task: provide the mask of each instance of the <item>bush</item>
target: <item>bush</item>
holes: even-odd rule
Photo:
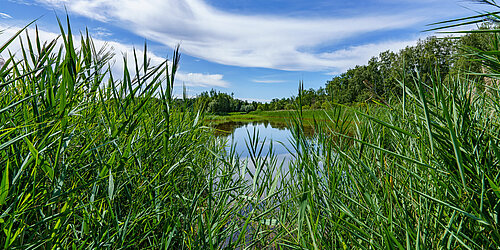
[[[248,113],[255,110],[253,105],[249,104],[248,105],[244,105],[241,107],[241,111],[247,113]],[[261,108],[260,106],[259,108]],[[262,111],[261,109],[260,111]]]

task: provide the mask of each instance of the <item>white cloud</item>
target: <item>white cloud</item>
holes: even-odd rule
[[[123,73],[124,62],[122,57],[126,56],[129,63],[129,70],[133,70],[131,65],[133,58],[134,47],[131,45],[121,43],[114,41],[108,41],[100,39],[92,39],[95,45],[97,50],[104,47],[111,49],[115,54],[115,55],[111,62],[113,75],[116,77],[121,77]],[[184,82],[186,86],[223,87],[227,87],[231,84],[223,80],[223,75],[219,74],[208,74],[184,72],[179,70],[176,76],[176,83]],[[20,27],[5,26],[0,23],[0,30],[4,30],[0,37],[0,45],[2,45],[19,30],[22,28]],[[39,30],[38,34],[41,41],[51,41],[58,37],[59,34],[42,30]],[[165,59],[148,51],[148,57],[151,61],[151,65],[160,65]],[[21,49],[19,41],[15,41],[9,45],[8,50],[15,54],[21,54]],[[136,49],[136,53],[138,54],[138,63],[143,65],[142,56],[144,53],[142,50]],[[33,40],[35,36],[35,30],[31,28],[28,28],[28,32]],[[80,39],[75,37],[75,46],[79,47]],[[0,56],[8,57],[8,52],[4,51]],[[20,36],[24,38],[24,33]],[[61,44],[61,40],[59,40],[59,44]]]
[[[181,72],[176,75],[176,82],[178,85],[180,81],[181,82],[183,83],[187,86],[208,87],[212,86],[217,87],[222,87],[227,88],[230,84],[227,82],[223,80],[223,75],[219,74],[212,74],[190,73],[185,73]]]
[[[96,38],[103,39],[110,37],[114,34],[107,29],[103,27],[98,27],[92,30],[92,36]]]
[[[9,19],[10,19],[12,18],[13,17],[8,14],[0,12],[0,18]]]
[[[12,2],[14,3],[26,5],[31,6],[35,4],[33,2],[29,2],[25,0],[9,0],[7,1]]]
[[[378,43],[374,43],[358,46],[353,46],[346,49],[338,50],[334,52],[330,53],[324,53],[319,56],[322,58],[324,58],[333,62],[332,64],[338,71],[331,72],[332,75],[338,74],[346,71],[356,65],[366,64],[368,60],[375,56],[378,56],[381,52],[389,50],[396,52],[408,46],[416,45],[419,39],[412,39],[414,40],[400,41],[391,41]]]
[[[364,14],[353,17],[334,18],[330,17],[320,18],[300,18],[254,15],[239,15],[218,10],[201,0],[68,0],[37,0],[47,5],[56,8],[67,7],[69,11],[94,19],[115,24],[147,38],[172,47],[180,41],[183,52],[196,57],[222,64],[249,67],[260,67],[287,70],[334,70],[338,63],[332,58],[322,52],[314,52],[314,49],[326,44],[333,45],[369,32],[400,29],[410,26],[423,20],[419,17],[407,13],[383,15]]]

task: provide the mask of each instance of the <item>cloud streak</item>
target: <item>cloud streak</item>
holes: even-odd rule
[[[375,15],[364,14],[354,17],[330,18],[299,18],[261,15],[239,15],[219,10],[207,4],[202,0],[150,0],[146,1],[124,0],[37,0],[48,6],[58,8],[65,6],[72,12],[94,19],[115,24],[147,38],[172,47],[180,41],[183,52],[196,57],[221,64],[246,67],[257,67],[287,70],[302,70],[311,71],[340,69],[336,65],[337,56],[314,51],[321,46],[338,44],[366,33],[402,29],[423,21],[415,15],[401,14]]]
[[[10,19],[13,17],[8,14],[0,12],[0,18],[6,19]]]
[[[187,73],[179,72],[176,76],[177,80],[176,81],[177,83],[182,82],[187,86],[198,87],[221,87],[225,88],[229,87],[230,84],[224,80],[223,79],[223,75],[221,74],[211,74],[191,73]]]
[[[176,85],[180,85],[183,83],[189,87],[222,87],[226,88],[230,86],[230,83],[224,80],[222,74],[211,74],[186,72],[179,70],[176,75]],[[97,50],[104,47],[113,51],[115,55],[111,61],[111,68],[113,75],[120,77],[123,73],[124,64],[123,57],[129,57],[127,61],[131,62],[134,51],[134,46],[113,41],[108,41],[100,39],[92,39]],[[23,27],[7,26],[0,24],[0,30],[4,30],[0,37],[0,45],[4,44],[12,36]],[[59,34],[43,30],[39,30],[38,34],[42,43],[45,41],[51,41],[57,38]],[[151,61],[151,65],[160,65],[165,59],[154,54],[155,53],[148,52],[148,57]],[[17,40],[9,45],[8,50],[15,54],[21,53],[21,46]],[[34,29],[28,28],[28,33],[32,39],[36,36]],[[76,46],[79,46],[80,42],[79,38],[75,37],[74,41]],[[144,52],[136,48],[136,53],[140,55],[144,53]],[[8,57],[8,52],[4,51],[1,56]],[[138,60],[141,60],[142,56],[139,56]],[[137,63],[141,64],[144,62],[140,61]],[[59,45],[62,45],[59,38]],[[24,38],[24,33],[20,36]]]
[[[366,64],[367,61],[373,57],[378,56],[380,52],[386,51],[388,50],[396,52],[408,46],[416,45],[419,39],[412,39],[414,40],[394,41],[389,41],[378,43],[373,43],[357,46],[352,46],[348,48],[329,53],[321,53],[320,57],[333,62],[332,64],[337,70],[329,73],[333,75],[339,74],[346,71],[356,65],[362,65],[358,62],[362,62],[362,64]]]

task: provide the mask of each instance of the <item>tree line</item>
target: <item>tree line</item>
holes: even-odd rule
[[[407,88],[414,88],[413,81],[418,78],[425,82],[429,80],[433,74],[438,74],[442,77],[462,71],[480,72],[480,63],[472,61],[463,53],[456,53],[461,50],[486,49],[488,45],[488,39],[480,33],[473,33],[457,38],[450,37],[440,38],[432,36],[418,41],[416,45],[407,47],[397,52],[387,50],[372,58],[364,65],[358,65],[337,76],[326,82],[325,86],[316,90],[312,88],[303,90],[301,103],[303,109],[324,109],[333,103],[348,104],[372,102],[390,102],[401,97],[404,83]],[[232,112],[268,111],[279,110],[290,110],[295,108],[294,104],[297,97],[277,98],[265,103],[261,102],[250,102],[237,99],[231,94],[223,93],[213,90],[201,93],[197,97],[186,100],[191,104],[198,103],[205,106],[208,112],[218,114]],[[484,29],[489,27],[480,27]]]

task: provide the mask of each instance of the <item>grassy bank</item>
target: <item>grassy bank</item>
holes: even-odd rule
[[[328,133],[335,138],[338,138],[332,132],[352,135],[357,125],[354,123],[359,122],[354,119],[356,116],[365,115],[380,117],[384,117],[386,112],[390,112],[392,108],[383,105],[373,104],[365,105],[348,106],[336,105],[325,110],[302,110],[300,117],[302,131],[306,136],[311,137],[318,133]],[[237,112],[220,115],[209,114],[205,115],[204,124],[215,129],[215,135],[227,135],[233,133],[234,129],[248,123],[257,123],[268,124],[275,128],[282,128],[293,129],[293,121],[298,119],[298,110],[281,110],[277,111],[254,111],[247,113]],[[328,127],[330,129],[324,130]]]
[[[285,166],[272,151],[267,153],[258,132],[248,136],[249,163],[240,160],[233,147],[226,151],[210,130],[203,125],[204,114],[195,107],[193,111],[184,111],[173,102],[172,90],[180,56],[176,51],[169,64],[148,65],[146,48],[127,65],[120,80],[115,79],[106,66],[110,55],[94,47],[91,37],[84,36],[76,43],[68,25],[66,29],[61,28],[61,53],[56,42],[45,43],[36,37],[24,38],[24,48],[31,48],[19,58],[11,57],[0,71],[0,209],[0,243],[5,248],[21,249],[40,248],[167,248],[178,249],[256,248],[325,249],[352,248],[372,249],[467,248],[497,249],[500,245],[500,129],[500,91],[494,86],[483,92],[471,91],[477,85],[462,74],[449,76],[446,83],[437,72],[426,83],[417,77],[410,83],[402,82],[405,94],[400,104],[389,109],[380,107],[352,108],[333,106],[324,117],[320,111],[292,111],[252,113],[238,118],[290,119],[292,160]],[[315,131],[312,138],[303,131],[313,116],[326,122],[311,123]],[[476,52],[495,67],[500,68],[499,60]],[[416,92],[404,87],[412,83]],[[7,44],[0,47],[0,53],[7,48]]]
[[[227,122],[259,122],[266,121],[285,124],[289,123],[296,115],[296,110],[279,110],[277,111],[253,111],[248,113],[240,112],[236,112],[219,115],[209,114],[205,116],[205,121],[215,125]],[[326,110],[321,110],[303,110],[302,119],[305,125],[313,126],[315,120],[318,122],[331,122],[331,118],[338,114],[330,109]],[[345,109],[342,111],[344,116],[353,116],[355,112],[354,110],[359,111],[366,111],[367,109],[358,107],[353,109]],[[384,107],[377,107],[374,106],[370,109],[379,109]]]

